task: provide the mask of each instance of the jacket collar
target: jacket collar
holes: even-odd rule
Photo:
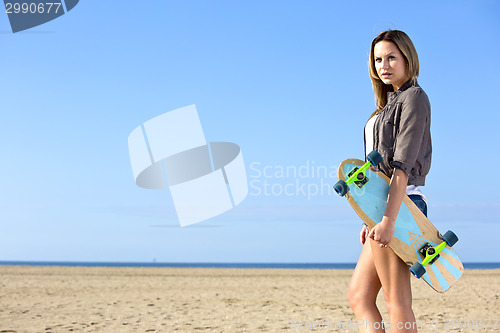
[[[392,102],[400,93],[406,90],[411,87],[419,87],[417,80],[418,79],[409,79],[406,83],[401,86],[397,91],[393,92],[388,92],[388,103]]]

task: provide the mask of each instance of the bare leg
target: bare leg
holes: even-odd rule
[[[370,241],[367,240],[364,244],[363,248],[349,285],[348,294],[348,300],[360,324],[359,328],[361,332],[378,333],[385,332],[381,325],[382,321],[381,315],[376,305],[376,299],[381,287],[381,283],[377,274],[374,262]]]
[[[370,239],[372,253],[378,277],[382,286],[384,296],[392,327],[390,332],[403,332],[412,333],[417,332],[416,322],[412,307],[412,299],[409,267],[389,248],[381,248],[378,243]]]

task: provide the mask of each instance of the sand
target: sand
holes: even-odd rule
[[[238,269],[170,268],[45,267],[0,266],[0,332],[228,332],[357,332],[355,319],[346,299],[346,290],[352,271],[348,270]],[[414,310],[422,332],[491,332],[500,331],[500,270],[467,270],[462,279],[445,294],[437,294],[424,283],[413,278]],[[382,296],[378,299],[384,318],[388,319]]]

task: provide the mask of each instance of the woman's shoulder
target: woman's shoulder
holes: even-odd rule
[[[405,104],[417,104],[421,105],[422,104],[431,106],[430,105],[429,99],[428,97],[424,90],[417,84],[411,86],[407,89],[401,93],[401,101]]]

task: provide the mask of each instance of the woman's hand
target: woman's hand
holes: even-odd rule
[[[390,221],[388,217],[384,216],[381,222],[379,223],[373,228],[369,231],[368,237],[379,243],[380,247],[388,247],[392,240],[394,234],[395,226],[395,221]]]

